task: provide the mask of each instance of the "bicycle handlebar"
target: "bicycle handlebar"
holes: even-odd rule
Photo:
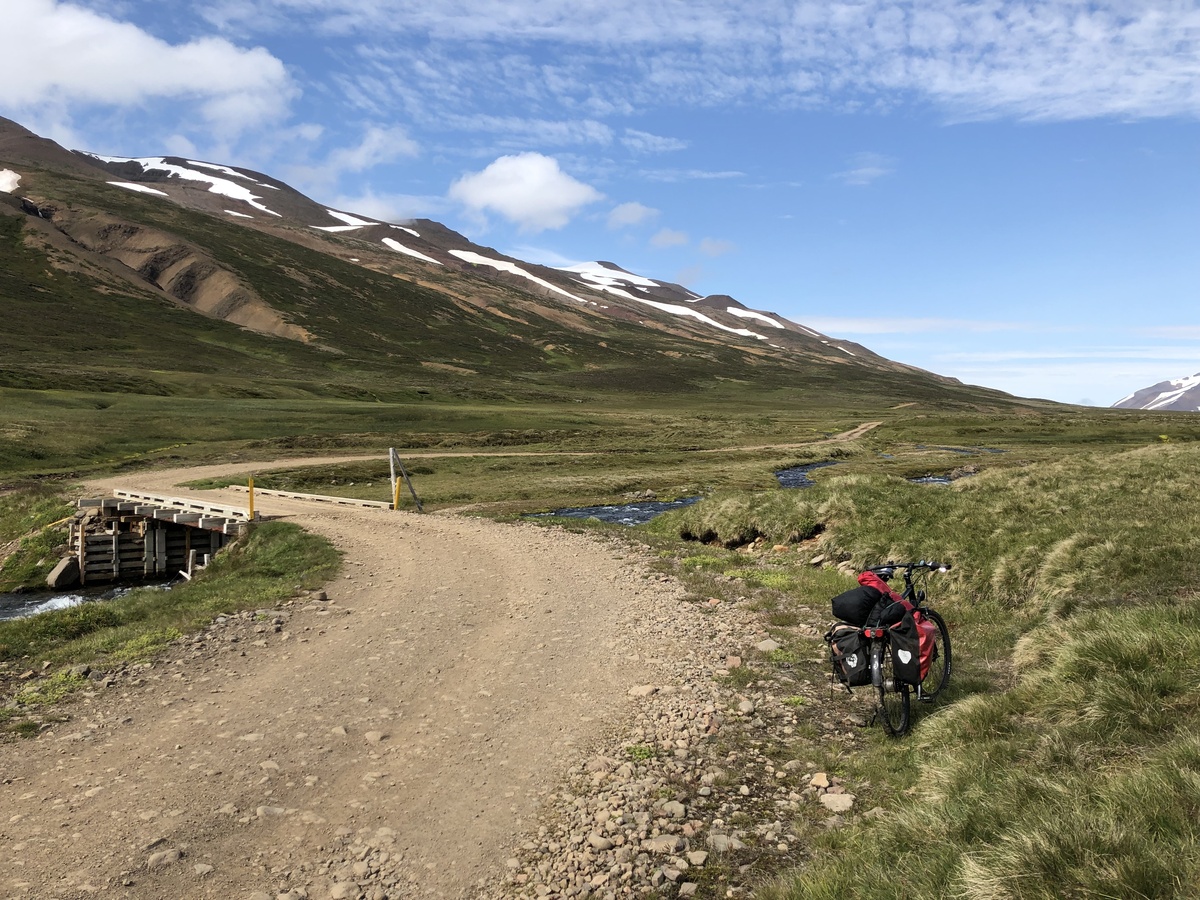
[[[908,573],[924,570],[945,572],[950,570],[953,565],[949,562],[943,562],[922,560],[918,562],[889,562],[882,565],[869,567],[865,570],[873,572],[886,581],[890,579],[897,570],[907,570]]]

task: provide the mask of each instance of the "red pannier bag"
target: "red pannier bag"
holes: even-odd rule
[[[918,610],[914,610],[913,614],[916,621],[919,641],[920,675],[922,682],[927,675],[935,656],[938,627],[934,622],[924,617]]]

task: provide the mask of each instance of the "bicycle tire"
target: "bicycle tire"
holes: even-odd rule
[[[950,679],[952,668],[952,649],[947,625],[941,615],[934,610],[926,608],[921,611],[922,615],[937,626],[937,634],[935,638],[935,655],[924,678],[921,683],[918,698],[924,702],[933,702],[945,689]]]
[[[896,680],[890,646],[877,642],[872,651],[872,680],[877,692],[878,704],[878,713],[890,735],[901,736],[908,731],[910,720],[910,688],[908,684]]]

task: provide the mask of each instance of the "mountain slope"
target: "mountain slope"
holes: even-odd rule
[[[1162,411],[1182,411],[1193,412],[1200,411],[1200,372],[1198,374],[1162,382],[1140,390],[1113,404],[1113,408],[1140,409]]]
[[[0,290],[9,326],[0,337],[0,385],[113,389],[192,394],[246,392],[262,396],[405,396],[430,391],[485,398],[616,390],[653,393],[719,390],[736,383],[763,389],[811,390],[896,400],[931,399],[955,403],[1012,402],[1010,398],[914,369],[724,296],[700,297],[683,287],[628,272],[607,261],[557,270],[508,257],[427,219],[398,226],[327,208],[267,175],[238,168],[172,157],[129,159],[71,152],[0,119]]]

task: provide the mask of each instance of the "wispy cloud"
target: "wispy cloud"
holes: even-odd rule
[[[836,173],[832,177],[850,186],[867,186],[880,178],[894,173],[894,160],[877,153],[865,152],[854,155],[849,162],[850,168]]]
[[[1044,326],[1022,323],[941,318],[850,318],[842,317],[802,316],[804,324],[829,335],[874,335],[940,333],[987,333],[1009,331],[1046,331]]]
[[[214,6],[209,19],[230,34],[289,26],[382,46],[400,41],[410,54],[405,76],[436,73],[447,79],[446,91],[487,90],[487,75],[472,87],[465,76],[481,58],[504,46],[504,65],[544,73],[528,88],[599,109],[624,105],[645,109],[663,103],[701,107],[758,101],[781,107],[887,105],[914,93],[939,104],[953,117],[1064,120],[1098,116],[1145,117],[1200,114],[1200,73],[1194,63],[1200,51],[1200,11],[1195,4],[1168,0],[1104,0],[1086,4],[1073,0],[995,0],[970,4],[947,0],[900,5],[882,0],[864,0],[853,4],[806,0],[761,0],[751,17],[737,0],[543,0],[535,3],[504,0],[444,0],[436,4],[406,0],[228,0]],[[423,78],[414,84],[425,90],[435,79]]]
[[[654,170],[644,170],[639,174],[647,180],[654,181],[672,183],[696,180],[718,180],[735,179],[744,177],[745,173],[734,170],[715,171],[696,169],[658,169]]]
[[[699,243],[699,251],[706,256],[713,257],[721,256],[731,252],[736,249],[736,245],[732,241],[705,237]]]
[[[436,217],[445,213],[450,205],[444,197],[386,193],[376,193],[369,190],[363,193],[352,195],[336,195],[329,202],[334,208],[350,211],[356,214],[386,222],[400,223],[416,218]]]
[[[500,157],[480,172],[468,174],[455,181],[448,192],[449,197],[480,217],[487,212],[493,212],[518,225],[522,231],[534,232],[564,227],[580,209],[604,197],[596,189],[573,178],[561,170],[556,160],[536,152]]]
[[[635,152],[642,153],[658,153],[682,150],[688,148],[688,143],[681,139],[659,136],[645,132],[627,128],[621,141],[626,147]]]
[[[689,241],[689,237],[686,233],[668,228],[663,228],[650,239],[651,246],[660,249],[686,245]]]
[[[627,202],[619,205],[610,212],[606,222],[611,230],[641,224],[657,217],[660,211],[637,202]]]

